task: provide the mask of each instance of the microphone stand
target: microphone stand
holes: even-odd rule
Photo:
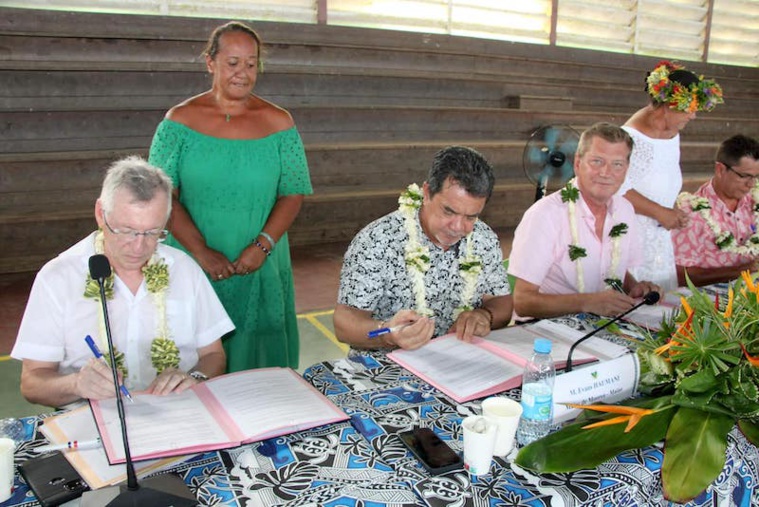
[[[106,337],[109,349],[108,354],[109,354],[111,371],[116,394],[116,403],[120,424],[125,455],[127,480],[127,489],[131,491],[137,491],[139,487],[130,451],[123,399],[121,395],[116,360],[113,352],[114,348],[107,309],[104,278],[100,277],[96,280],[99,286],[100,299],[103,310]]]
[[[572,355],[575,348],[582,342],[593,336],[602,330],[621,319],[630,313],[644,305],[652,305],[658,302],[660,297],[658,292],[653,291],[646,294],[641,302],[635,305],[629,309],[613,318],[584,336],[578,340],[570,347],[567,358],[565,370],[565,373],[572,371]]]
[[[107,307],[104,281],[111,273],[110,263],[104,255],[95,255],[90,258],[90,275],[98,282],[108,347],[108,352],[116,397],[116,403],[124,446],[127,481],[126,485],[108,487],[83,493],[80,507],[127,507],[156,506],[191,507],[197,505],[197,500],[182,479],[173,474],[158,475],[145,480],[142,488],[138,482],[129,447],[126,418],[114,352],[114,348]]]

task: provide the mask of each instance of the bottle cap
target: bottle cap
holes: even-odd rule
[[[552,343],[549,339],[543,338],[536,338],[534,341],[534,352],[546,354],[550,353],[552,349]]]

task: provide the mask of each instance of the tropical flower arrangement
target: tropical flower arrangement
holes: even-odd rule
[[[664,457],[661,470],[664,496],[671,501],[684,502],[696,497],[718,477],[726,461],[727,437],[736,424],[751,443],[759,446],[759,285],[754,277],[746,272],[730,286],[726,301],[711,297],[688,282],[691,295],[682,299],[682,308],[662,325],[662,329],[639,344],[636,351],[641,364],[641,378],[638,390],[643,395],[620,405],[577,405],[573,407],[585,409],[575,422],[521,449],[516,459],[518,465],[540,473],[567,472],[594,467],[625,450],[645,447],[664,440]]]
[[[687,87],[677,82],[670,80],[669,74],[676,70],[685,70],[683,66],[662,59],[646,78],[647,91],[652,98],[658,102],[667,103],[671,109],[683,112],[710,111],[720,104],[724,102],[722,89],[716,81],[698,76],[698,82]]]

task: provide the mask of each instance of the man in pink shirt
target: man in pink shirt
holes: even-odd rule
[[[575,178],[563,189],[533,204],[525,213],[516,231],[510,255],[509,273],[517,278],[513,292],[515,312],[521,316],[543,318],[588,311],[600,315],[617,315],[631,308],[639,297],[660,288],[649,282],[639,282],[627,271],[640,262],[641,253],[633,207],[627,200],[616,194],[625,179],[633,143],[629,134],[617,126],[607,123],[596,123],[582,134],[574,162]]]
[[[717,151],[714,176],[710,181],[701,186],[695,194],[682,193],[678,198],[678,204],[690,217],[689,225],[685,228],[674,230],[672,236],[674,244],[676,265],[679,285],[684,285],[686,272],[691,281],[697,286],[730,281],[740,276],[742,270],[756,271],[759,267],[759,235],[757,229],[759,190],[756,183],[759,176],[759,141],[743,135],[736,135],[722,142]]]

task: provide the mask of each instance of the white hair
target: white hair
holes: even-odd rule
[[[158,192],[164,193],[168,199],[166,214],[167,220],[171,210],[171,202],[172,182],[161,169],[156,168],[138,156],[129,156],[113,163],[108,169],[103,184],[100,196],[101,205],[104,212],[108,213],[112,212],[116,192],[123,189],[129,192],[135,202],[149,202],[153,200]]]

